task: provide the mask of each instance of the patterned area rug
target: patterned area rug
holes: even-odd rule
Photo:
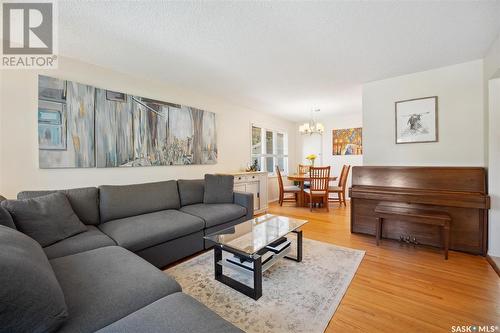
[[[185,292],[198,300],[227,320],[247,332],[263,333],[268,332],[323,332],[327,326],[347,289],[364,255],[364,251],[341,247],[308,239],[303,239],[303,261],[300,263],[282,258],[263,274],[263,296],[256,301],[219,282],[214,280],[213,251],[202,254],[167,270],[180,284]],[[246,275],[224,268],[224,273],[247,283],[252,281]],[[293,247],[291,254],[297,253]]]

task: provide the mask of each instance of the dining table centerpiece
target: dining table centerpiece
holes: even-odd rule
[[[313,154],[310,154],[306,156],[306,158],[309,162],[311,166],[314,166],[315,159],[317,158],[317,155]]]

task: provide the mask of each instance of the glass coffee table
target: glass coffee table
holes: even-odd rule
[[[278,260],[282,258],[294,260],[298,262],[302,261],[302,232],[300,228],[309,221],[274,215],[266,214],[208,235],[203,238],[215,243],[214,252],[215,279],[240,292],[256,300],[262,296],[262,273],[268,269]],[[239,272],[253,277],[253,287],[236,280],[223,273],[223,267],[230,268]],[[296,253],[293,257],[288,255],[291,251],[291,241],[286,236],[291,233],[296,234]],[[223,257],[223,251],[227,253]]]

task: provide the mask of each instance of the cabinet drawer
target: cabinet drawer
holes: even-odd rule
[[[237,175],[239,176],[234,176],[234,181],[235,185],[237,183],[243,183],[247,181],[244,175]]]
[[[257,175],[247,175],[245,176],[244,176],[247,182],[251,182],[256,181],[259,179]]]

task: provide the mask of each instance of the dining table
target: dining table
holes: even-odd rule
[[[311,178],[309,174],[288,174],[287,179],[291,181],[298,182],[301,190],[298,196],[298,200],[297,205],[300,207],[306,206],[305,198],[304,193],[304,184],[309,181],[310,183]],[[330,176],[330,181],[335,181],[339,178],[336,176]]]

